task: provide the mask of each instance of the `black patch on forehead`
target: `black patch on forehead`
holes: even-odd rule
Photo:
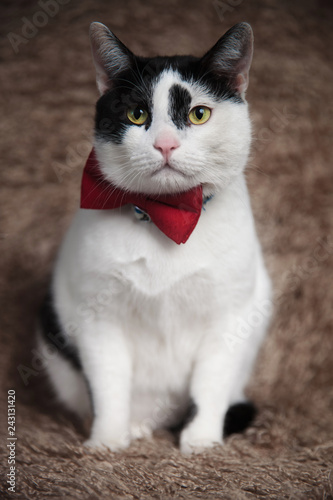
[[[169,107],[168,111],[170,116],[172,120],[179,129],[184,128],[188,123],[188,115],[190,110],[191,104],[191,96],[187,89],[177,83],[170,88],[169,93]]]
[[[96,135],[106,140],[121,144],[128,128],[137,126],[130,123],[127,117],[127,109],[131,106],[139,105],[147,110],[149,117],[144,127],[149,129],[152,119],[152,98],[154,86],[163,71],[170,69],[178,72],[185,81],[198,84],[210,95],[217,100],[231,100],[236,103],[243,103],[242,98],[229,85],[227,79],[219,78],[215,75],[206,71],[202,66],[199,58],[191,56],[175,56],[173,57],[161,57],[149,58],[135,57],[133,67],[121,73],[112,83],[112,88],[98,100],[96,107],[95,124]],[[169,113],[176,126],[180,128],[184,127],[187,122],[188,113],[190,109],[191,97],[188,91],[180,85],[174,85],[169,92]]]

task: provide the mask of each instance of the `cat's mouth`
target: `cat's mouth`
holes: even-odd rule
[[[183,176],[184,177],[191,177],[191,175],[187,174],[183,171],[167,162],[157,168],[152,172],[152,176],[154,176],[160,174],[160,173],[165,174],[179,174]]]

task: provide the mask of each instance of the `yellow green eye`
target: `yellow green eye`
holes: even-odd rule
[[[189,115],[189,119],[191,123],[195,125],[199,125],[203,124],[209,120],[211,114],[211,110],[207,107],[205,106],[196,106],[190,111]]]
[[[134,124],[139,125],[143,125],[146,121],[148,117],[148,112],[144,109],[139,106],[135,106],[137,107],[130,108],[128,109],[127,114],[128,119]]]

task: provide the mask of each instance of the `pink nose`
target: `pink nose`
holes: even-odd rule
[[[174,136],[166,134],[163,134],[156,139],[154,144],[154,148],[160,151],[166,161],[168,160],[173,150],[177,149],[180,145],[178,141]]]

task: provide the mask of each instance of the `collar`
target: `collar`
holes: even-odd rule
[[[151,220],[150,216],[146,212],[142,210],[137,206],[133,205],[133,209],[135,217],[138,220],[146,222],[151,222]],[[211,195],[209,196],[205,196],[203,197],[202,210],[206,211],[206,205],[214,196],[215,195]]]
[[[90,153],[83,172],[81,188],[81,202],[80,207],[84,209],[106,210],[118,208],[126,204],[130,204],[134,205],[134,212],[139,220],[150,220],[168,237],[178,244],[186,242],[195,228],[201,214],[201,210],[211,197],[205,197],[203,200],[202,186],[200,185],[186,192],[169,195],[144,195],[140,193],[129,192],[118,188],[104,178],[99,166],[94,149]]]

